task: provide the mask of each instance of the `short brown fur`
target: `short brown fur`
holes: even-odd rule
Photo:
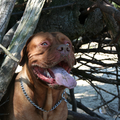
[[[5,112],[10,114],[8,115],[3,117],[2,120],[66,120],[68,114],[67,105],[65,101],[61,101],[63,102],[54,110],[50,112],[43,112],[34,107],[27,99],[23,93],[22,89],[21,88],[20,81],[22,81],[25,89],[28,95],[32,100],[35,103],[46,110],[50,110],[60,99],[65,87],[58,86],[54,88],[54,87],[55,86],[51,87],[42,81],[37,79],[32,70],[31,64],[36,63],[43,68],[51,67],[55,65],[59,62],[65,59],[66,63],[67,61],[71,69],[75,62],[74,54],[71,42],[68,37],[67,37],[63,34],[58,32],[52,33],[45,32],[41,32],[36,34],[29,38],[25,46],[21,52],[21,58],[20,63],[23,67],[21,72],[19,73],[15,79],[15,84],[13,88],[9,94],[10,94],[10,99],[7,105],[6,111]],[[57,50],[58,46],[65,43],[65,41],[69,42],[70,43],[69,52],[65,55],[67,56],[62,55],[58,49]],[[46,39],[50,43],[49,47],[42,47],[40,46],[42,42],[46,41]]]

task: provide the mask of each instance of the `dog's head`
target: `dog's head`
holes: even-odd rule
[[[29,38],[26,44],[21,52],[21,56],[20,65],[24,66],[24,64],[27,64],[29,71],[36,79],[42,81],[46,84],[50,86],[64,86],[70,88],[70,89],[76,86],[76,81],[69,75],[68,74],[75,63],[75,59],[74,55],[73,48],[72,44],[69,38],[63,34],[59,32],[54,32],[50,33],[46,32],[41,32],[34,35]]]

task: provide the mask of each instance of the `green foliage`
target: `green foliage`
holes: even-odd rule
[[[113,2],[112,3],[116,9],[120,9],[120,6]]]

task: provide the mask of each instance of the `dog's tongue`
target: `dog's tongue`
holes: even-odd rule
[[[54,74],[56,83],[59,85],[62,85],[70,89],[74,88],[76,85],[76,81],[72,76],[71,77],[67,71],[60,67],[54,67],[51,69]]]

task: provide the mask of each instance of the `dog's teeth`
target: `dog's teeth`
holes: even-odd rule
[[[44,75],[49,78],[52,78],[50,74],[46,69],[44,72]]]
[[[47,70],[47,77],[52,78],[49,72]]]
[[[44,73],[45,76],[47,76],[47,70],[45,70]]]

